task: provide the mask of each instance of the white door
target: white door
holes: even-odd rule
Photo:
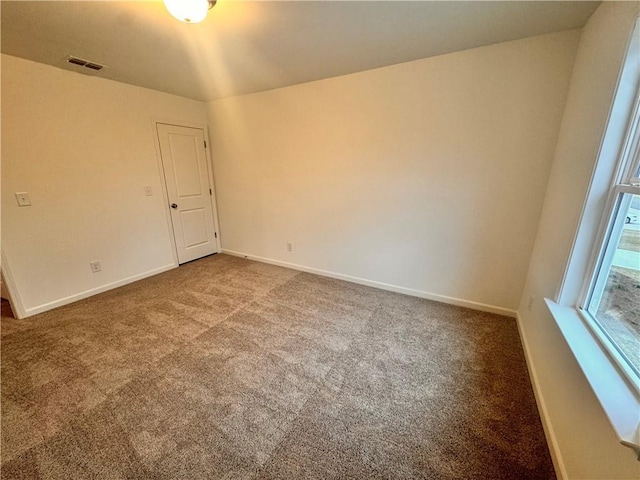
[[[217,247],[212,198],[213,193],[208,171],[204,133],[202,129],[157,123],[157,130],[174,235],[178,259],[180,264],[217,252]]]

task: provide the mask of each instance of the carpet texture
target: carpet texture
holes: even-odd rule
[[[2,405],[2,479],[17,479],[544,479],[555,478],[529,380],[515,320],[217,254],[133,284],[24,320],[2,318],[1,385]]]

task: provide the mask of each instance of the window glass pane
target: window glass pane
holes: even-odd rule
[[[600,274],[590,302],[589,312],[594,316],[602,328],[635,369],[640,372],[640,195],[623,194],[620,198],[620,206],[618,216],[612,228],[611,242],[600,270]]]

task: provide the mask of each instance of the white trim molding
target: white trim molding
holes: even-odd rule
[[[6,287],[9,297],[9,301],[13,312],[16,318],[20,319],[27,316],[22,301],[19,290],[17,288],[6,256],[3,249],[0,254],[1,258],[0,259],[1,263],[2,275],[6,283],[5,287]]]
[[[253,255],[246,253],[229,250],[223,248],[221,253],[244,258],[251,260],[283,267],[358,284],[435,301],[452,305],[464,307],[480,311],[516,318],[517,312],[513,310],[502,307],[442,295],[366,279],[324,270],[311,267],[277,260]]]
[[[17,315],[19,319],[31,316],[90,297],[97,294],[120,287],[121,286],[141,280],[164,272],[178,267],[178,264],[170,264],[113,282],[94,288],[66,297],[47,303],[43,304],[24,310],[24,316]]]
[[[556,474],[559,480],[569,479],[554,429],[549,414],[533,359],[526,334],[522,325],[522,320],[518,312],[516,317],[519,334],[523,348],[526,362],[533,389],[538,410],[542,423],[543,429],[547,442]]]

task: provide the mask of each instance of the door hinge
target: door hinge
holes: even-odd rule
[[[214,232],[215,238],[217,238],[217,232]]]
[[[207,144],[205,140],[204,142],[204,148],[206,149],[207,148]]]
[[[209,189],[210,195],[212,195],[212,189],[211,188]]]

